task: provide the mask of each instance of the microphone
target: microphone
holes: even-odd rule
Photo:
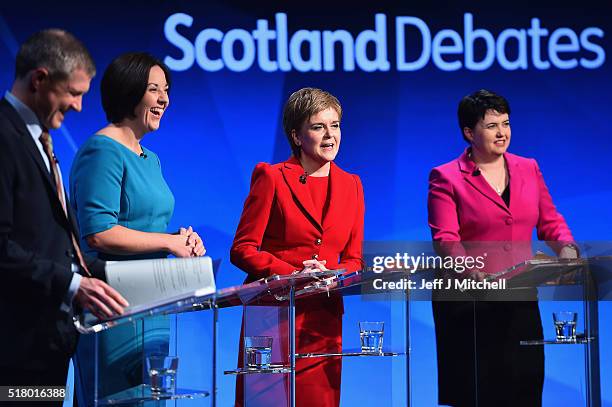
[[[481,174],[481,172],[479,168],[477,168],[473,171],[472,175],[475,176],[480,176]]]
[[[146,154],[143,152],[141,152],[139,156],[140,157],[144,159],[146,159],[148,157],[147,154]]]
[[[303,184],[306,184],[307,178],[307,174],[305,171],[304,174],[302,174],[299,178],[299,182]]]

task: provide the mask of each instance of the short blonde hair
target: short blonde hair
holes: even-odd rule
[[[312,116],[320,112],[329,108],[333,108],[338,114],[340,120],[342,116],[342,108],[337,98],[330,93],[317,88],[303,88],[291,94],[284,107],[283,114],[283,128],[290,145],[292,152],[295,157],[299,157],[300,153],[300,147],[294,143],[292,132],[297,130]]]

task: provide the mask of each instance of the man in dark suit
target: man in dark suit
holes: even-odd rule
[[[87,50],[73,35],[61,30],[45,30],[34,35],[21,46],[16,59],[16,78],[10,92],[6,92],[0,104],[0,385],[65,385],[69,360],[76,346],[78,334],[73,324],[73,305],[87,309],[100,318],[122,313],[127,303],[117,292],[104,282],[104,261],[83,258],[78,243],[78,231],[64,191],[58,164],[54,154],[48,130],[60,127],[68,110],[80,111],[83,96],[88,90],[96,69]]]

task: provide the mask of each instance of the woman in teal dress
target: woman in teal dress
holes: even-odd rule
[[[160,121],[169,104],[170,75],[166,65],[147,53],[128,53],[116,58],[105,71],[101,84],[102,102],[109,124],[87,140],[78,151],[71,170],[70,183],[71,200],[77,214],[83,245],[89,253],[105,260],[126,260],[163,258],[170,254],[179,257],[202,256],[205,251],[201,238],[190,228],[182,228],[176,233],[166,233],[174,208],[174,197],[162,174],[160,161],[155,153],[141,145],[144,135],[159,128]],[[143,360],[145,355],[153,353],[168,354],[169,319],[162,317],[149,319],[144,322],[117,327],[99,336],[99,397],[101,398],[143,383]],[[94,359],[90,343],[84,342],[79,350],[79,364],[83,371],[86,359]],[[81,374],[86,394],[91,392],[93,384]]]

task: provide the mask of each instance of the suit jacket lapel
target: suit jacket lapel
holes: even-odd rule
[[[510,210],[506,205],[502,198],[497,194],[478,170],[475,164],[468,156],[468,148],[459,159],[459,164],[462,175],[467,182],[474,187],[477,191],[497,205],[506,212],[510,214]],[[511,196],[512,194],[512,188],[511,190]]]
[[[4,99],[2,99],[1,104],[7,114],[8,118],[21,138],[21,142],[28,154],[34,161],[47,185],[50,189],[51,199],[57,209],[63,213],[63,209],[57,195],[57,188],[36,144],[20,116],[10,104]],[[67,220],[67,222],[73,230],[72,224],[74,223]]]
[[[281,171],[286,182],[295,200],[311,223],[321,231],[324,230],[319,222],[319,220],[313,215],[315,214],[314,205],[307,184],[300,182],[300,176],[304,175],[304,170],[297,159],[292,157],[285,162],[281,168]]]
[[[43,176],[43,177],[56,195],[57,195],[57,188],[52,178],[51,174],[47,168],[45,163],[34,141],[29,133],[25,134],[22,134],[23,144],[26,148],[31,157],[35,162]]]
[[[346,182],[344,178],[344,175],[338,167],[332,161],[329,176],[329,193],[328,202],[329,202],[327,210],[324,214],[323,223],[323,231],[327,230],[332,227],[334,221],[343,218],[342,211],[347,205],[346,200],[348,199],[349,189],[345,186]]]
[[[39,150],[21,118],[9,102],[4,99],[3,98],[2,103],[9,119],[20,136],[22,144],[36,164],[49,186],[56,192],[56,187],[47,168]]]
[[[67,213],[68,222],[72,232],[77,239],[77,243],[79,241],[80,237],[80,232],[78,226],[77,221],[71,208],[70,202],[67,195],[66,195]]]
[[[74,221],[71,216],[70,206],[70,202],[66,194],[65,187],[64,188],[64,195],[67,207],[67,214],[65,214],[61,203],[58,197],[57,187],[50,173],[47,169],[45,162],[43,160],[39,150],[30,134],[21,134],[24,139],[24,144],[30,155],[34,160],[42,173],[48,185],[51,189],[51,200],[56,205],[56,209],[61,212],[63,218],[66,219],[66,222],[72,232],[77,236],[76,230],[77,228]]]
[[[506,154],[505,155],[508,171],[510,190],[510,212],[515,212],[515,207],[518,203],[518,197],[522,195],[521,191],[522,191],[524,182],[524,178],[520,176],[519,172],[520,170],[518,163],[512,157],[512,155]]]

